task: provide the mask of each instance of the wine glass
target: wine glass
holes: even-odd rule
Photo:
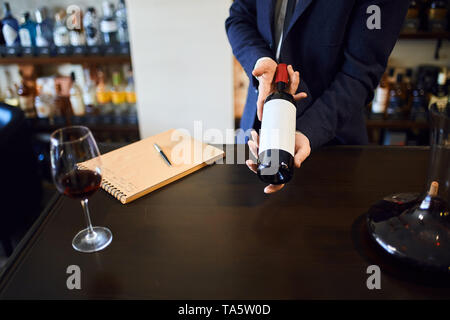
[[[104,227],[92,226],[88,206],[88,198],[96,192],[100,187],[102,179],[101,174],[101,160],[99,151],[95,140],[92,134],[88,128],[81,126],[71,126],[54,131],[51,136],[51,146],[50,150],[52,175],[55,184],[59,192],[71,198],[80,200],[84,212],[87,228],[79,232],[72,241],[72,245],[75,250],[82,252],[94,252],[102,250],[110,244],[112,240],[112,234],[110,230]]]

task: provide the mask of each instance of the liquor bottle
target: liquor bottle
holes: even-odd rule
[[[115,14],[116,16],[117,23],[118,29],[117,36],[119,43],[128,43],[129,41],[128,30],[127,15],[127,11],[125,3],[125,0],[119,0],[118,7]]]
[[[375,92],[374,101],[373,99],[372,105],[372,109],[371,111],[374,118],[382,118],[386,110],[389,99],[389,88],[388,77],[386,73],[382,75],[382,77],[378,86]]]
[[[69,32],[65,24],[65,14],[64,10],[60,10],[59,12],[55,14],[55,26],[53,34],[53,38],[55,46],[60,47],[70,46]]]
[[[114,5],[107,1],[103,1],[103,18],[100,24],[100,28],[102,35],[104,45],[112,45],[117,43],[117,33],[118,29],[117,22],[114,16]]]
[[[74,15],[71,16],[72,20],[71,21],[72,28],[69,30],[69,34],[70,44],[75,47],[82,46],[86,44],[85,34],[84,36],[83,22],[81,10],[78,14]]]
[[[66,124],[70,124],[70,119],[73,114],[73,111],[71,105],[70,98],[62,94],[62,88],[60,83],[56,83],[55,88],[56,92],[56,96],[54,101],[55,111],[55,115],[58,117],[64,117],[66,120]]]
[[[275,81],[276,91],[267,97],[264,105],[264,109],[261,127],[261,134],[259,144],[259,150],[257,174],[262,181],[272,184],[284,184],[292,179],[294,172],[294,159],[296,116],[296,108],[294,98],[286,91],[289,81],[287,65],[280,63],[277,67]]]
[[[418,31],[419,26],[420,22],[419,9],[419,4],[417,0],[411,0],[410,3],[404,23],[403,27],[402,32],[407,33],[414,33]]]
[[[401,119],[404,117],[405,99],[405,92],[403,82],[403,74],[398,73],[397,76],[397,80],[389,90],[389,103],[386,112],[387,118],[392,119]]]
[[[388,86],[391,87],[395,84],[395,79],[396,81],[395,74],[395,68],[390,68],[388,74]]]
[[[36,28],[36,46],[41,47],[50,47],[53,43],[53,24],[52,20],[47,17],[47,8],[43,7],[36,10],[35,13],[37,25]]]
[[[8,70],[6,70],[5,73],[6,80],[7,86],[6,90],[5,103],[12,106],[19,107],[20,105],[19,98],[17,94],[17,86],[14,91],[14,86],[11,86],[12,82],[11,76]]]
[[[414,121],[426,121],[428,112],[428,101],[423,80],[420,78],[412,92],[411,105],[410,119]]]
[[[115,73],[114,71],[112,76],[113,86],[111,92],[111,100],[114,106],[114,111],[116,115],[120,115],[126,112],[126,95],[125,88],[122,86],[121,81],[120,73],[116,71]]]
[[[431,92],[431,95],[429,103],[429,107],[435,103],[437,107],[440,112],[444,111],[447,105],[448,99],[448,90],[446,84],[446,71],[443,71],[439,73],[437,84],[433,89]]]
[[[20,42],[22,47],[31,47],[36,45],[36,24],[35,22],[31,20],[29,12],[24,12],[22,18],[22,23],[19,28],[19,32]]]
[[[137,113],[136,106],[136,100],[137,102],[136,96],[133,76],[132,71],[129,71],[127,84],[126,91],[126,99],[128,106],[128,113],[133,115]]]
[[[84,16],[83,23],[84,25],[86,42],[88,46],[93,46],[100,45],[101,43],[100,32],[99,27],[99,23],[95,8],[93,7],[88,7],[85,15]]]
[[[19,97],[17,95],[16,91],[15,91],[10,87],[9,86],[6,90],[6,94],[4,100],[5,103],[12,106],[19,107],[20,105]]]
[[[101,114],[109,114],[112,110],[111,103],[110,105],[111,100],[111,96],[109,87],[106,82],[104,73],[101,71],[99,71],[98,76],[98,83],[96,91],[96,96],[100,111]]]
[[[49,97],[43,94],[42,93],[42,88],[39,86],[37,86],[36,91],[36,96],[34,102],[35,107],[36,109],[37,117],[40,118],[48,118],[52,117],[52,104]]]
[[[86,114],[91,115],[96,115],[97,113],[96,87],[90,75],[89,69],[85,69],[84,72],[85,82],[84,80],[83,95],[83,99],[86,109]]]
[[[70,101],[72,108],[73,114],[76,116],[81,116],[85,115],[85,105],[83,99],[82,92],[76,81],[75,73],[71,71],[71,76],[72,84],[69,92],[70,96]]]
[[[404,80],[405,100],[405,113],[409,113],[411,106],[412,99],[413,83],[412,85],[413,70],[409,67],[406,71]]]
[[[17,90],[17,94],[19,97],[19,103],[20,107],[24,112],[26,117],[28,118],[32,118],[36,117],[36,111],[34,107],[34,99],[32,90],[26,83],[25,79],[22,76],[22,80],[20,85]]]
[[[9,3],[5,2],[3,5],[4,17],[2,20],[2,32],[5,42],[6,46],[12,47],[20,45],[20,40],[18,32],[19,32],[19,25],[17,20],[13,17],[11,12]]]
[[[432,0],[429,7],[428,14],[428,25],[429,31],[434,32],[441,32],[446,30],[447,26],[447,0]]]

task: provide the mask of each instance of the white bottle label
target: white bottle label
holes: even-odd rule
[[[31,38],[29,30],[23,28],[19,30],[20,42],[22,47],[31,47],[32,45]]]
[[[284,150],[294,156],[295,146],[296,111],[296,107],[289,101],[281,99],[276,99],[268,102],[264,105],[262,122],[260,135],[259,154],[267,150],[274,149]]]
[[[10,26],[6,24],[4,24],[2,30],[6,45],[8,46],[12,46],[16,40],[18,34],[15,29]]]
[[[103,20],[105,21],[101,21],[100,28],[101,32],[104,33],[109,33],[116,32],[118,28],[117,25],[116,21],[109,21]]]

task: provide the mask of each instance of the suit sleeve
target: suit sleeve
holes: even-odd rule
[[[257,60],[263,57],[270,57],[275,60],[273,53],[269,46],[258,31],[257,25],[256,0],[235,0],[231,6],[230,10],[230,14],[225,23],[226,32],[234,54],[237,59],[241,64],[252,83],[255,88],[258,86],[258,81],[253,77],[252,72]]]
[[[344,57],[342,67],[329,87],[297,120],[297,129],[309,138],[313,150],[333,139],[336,135],[336,129],[346,123],[355,112],[361,113],[361,108],[368,104],[373,96],[373,92],[386,68],[388,59],[394,47],[402,26],[409,4],[409,0],[361,0],[356,2],[349,22],[347,26],[347,33],[344,50]],[[367,12],[369,6],[376,5],[381,9],[381,29],[370,30],[367,26],[367,21],[371,14]]]

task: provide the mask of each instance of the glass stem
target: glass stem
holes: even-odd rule
[[[84,213],[87,226],[88,233],[86,237],[89,240],[95,238],[96,234],[93,229],[92,224],[90,218],[88,203],[88,199],[85,199],[81,201],[81,203]]]

